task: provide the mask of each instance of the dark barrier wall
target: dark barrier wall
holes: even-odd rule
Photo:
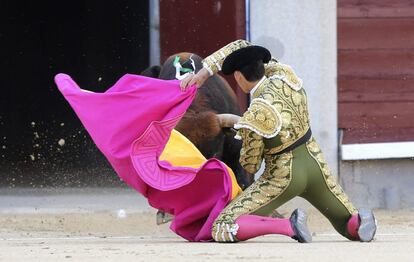
[[[195,53],[203,57],[207,56],[221,47],[235,40],[245,38],[246,21],[245,10],[245,0],[209,1],[199,1],[177,0],[173,1],[165,0],[160,0],[160,37],[161,59],[163,61],[169,56],[175,53],[186,51]],[[226,78],[236,92],[241,106],[244,111],[247,105],[247,96],[236,88],[236,84],[232,76]]]
[[[116,80],[127,72],[137,73],[148,66],[149,39],[148,20],[148,1],[0,1],[0,88],[0,181],[1,186],[40,186],[61,185],[70,186],[110,184],[119,180],[95,147],[71,109],[55,87],[53,80],[54,75],[60,72],[68,73],[83,87],[92,91],[102,91],[113,85]]]

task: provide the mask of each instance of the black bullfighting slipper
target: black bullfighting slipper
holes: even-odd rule
[[[295,234],[292,238],[296,240],[301,243],[308,243],[312,242],[312,237],[308,229],[307,224],[307,216],[306,212],[302,209],[298,208],[300,209],[295,209],[290,218],[290,222],[292,227]]]
[[[360,239],[361,242],[368,242],[372,241],[375,235],[377,227],[377,222],[372,211],[370,210],[359,210],[358,213],[360,224],[358,230],[358,235]]]

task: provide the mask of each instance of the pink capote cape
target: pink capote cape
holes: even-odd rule
[[[177,234],[190,241],[211,241],[211,229],[213,221],[230,200],[231,196],[231,180],[227,169],[223,163],[216,159],[207,160],[200,168],[176,167],[165,161],[160,161],[159,157],[165,146],[172,130],[190,105],[196,93],[196,87],[191,87],[185,92],[180,91],[178,80],[162,80],[129,74],[125,75],[113,86],[103,93],[96,93],[83,90],[66,74],[59,74],[54,78],[58,88],[75,112],[99,149],[105,156],[121,179],[148,199],[149,204],[153,207],[174,215],[170,228]]]

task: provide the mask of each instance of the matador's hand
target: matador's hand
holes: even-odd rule
[[[181,81],[180,86],[181,90],[183,91],[187,90],[187,88],[195,84],[197,88],[201,87],[205,81],[209,78],[210,75],[207,69],[203,68],[195,75],[191,74],[189,75]]]

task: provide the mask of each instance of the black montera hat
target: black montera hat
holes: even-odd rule
[[[239,49],[230,54],[224,61],[222,66],[222,70],[223,74],[228,75],[241,68],[253,62],[261,60],[265,63],[269,62],[271,58],[271,55],[268,49],[260,46],[253,45]]]

